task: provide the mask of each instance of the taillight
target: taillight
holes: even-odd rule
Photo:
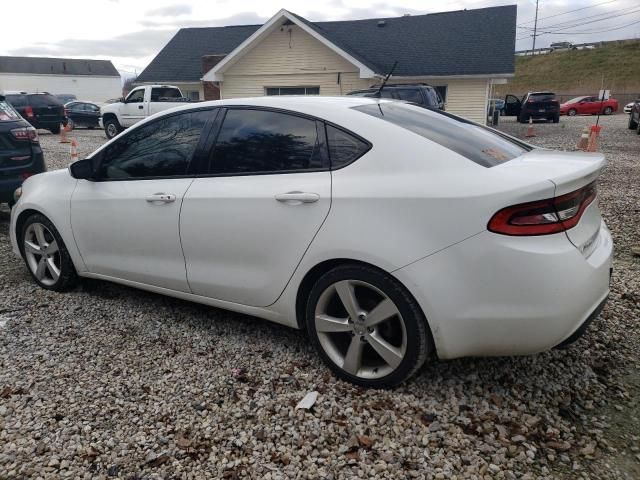
[[[553,234],[573,228],[579,221],[586,208],[593,202],[597,194],[595,182],[594,182],[578,190],[555,198],[519,204],[505,208],[494,214],[488,224],[488,230],[500,234],[516,236],[527,236]]]
[[[20,128],[12,129],[11,133],[16,140],[23,141],[30,141],[33,143],[38,143],[38,135],[36,129],[32,127],[22,127]]]
[[[26,117],[31,118],[35,117],[34,116],[33,108],[30,106],[26,106],[25,109],[25,113]]]

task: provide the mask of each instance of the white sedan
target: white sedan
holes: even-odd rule
[[[606,162],[601,154],[559,152],[537,149],[514,138],[447,113],[405,103],[372,98],[268,97],[199,103],[162,112],[137,124],[70,168],[34,176],[25,181],[11,216],[10,233],[14,249],[40,287],[60,291],[74,287],[80,277],[102,279],[252,315],[307,331],[323,360],[340,377],[367,387],[389,387],[401,383],[419,369],[428,357],[448,359],[464,356],[531,354],[573,342],[600,311],[609,293],[613,241],[598,208],[595,183]]]
[[[627,104],[626,104],[623,109],[624,113],[629,114],[630,114],[633,107],[636,102],[631,102]]]

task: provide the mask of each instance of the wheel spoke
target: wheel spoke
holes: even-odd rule
[[[352,285],[349,281],[345,280],[336,283],[335,286],[336,291],[350,318],[355,321],[358,316],[360,312],[360,308],[357,300],[355,296],[354,290]]]
[[[54,240],[47,246],[46,251],[47,255],[51,255],[57,252],[58,252],[58,246],[56,240]]]
[[[26,240],[24,242],[25,250],[26,252],[38,255],[42,254],[41,248],[36,244],[30,241]]]
[[[40,280],[44,279],[46,268],[47,270],[47,262],[44,256],[39,259],[35,273],[36,278]]]
[[[356,375],[361,366],[362,356],[363,349],[365,344],[362,342],[358,336],[352,337],[352,339],[346,354],[344,360],[342,367],[345,371],[353,375]]]
[[[396,306],[389,298],[385,298],[373,309],[367,314],[365,324],[368,328],[376,325],[382,322],[399,313]]]
[[[50,273],[52,278],[54,281],[58,279],[60,274],[60,270],[59,269],[55,264],[55,262],[53,258],[48,258],[46,262],[47,268]]]
[[[397,348],[390,344],[379,335],[374,333],[367,336],[370,345],[388,365],[395,369],[399,366],[403,358],[403,353]]]
[[[33,225],[34,231],[38,245],[42,248],[46,246],[47,242],[45,238],[44,229],[43,225],[39,224],[40,223],[36,223]]]
[[[334,317],[324,314],[318,314],[315,318],[315,324],[317,332],[347,332],[353,330],[347,319],[343,319]]]

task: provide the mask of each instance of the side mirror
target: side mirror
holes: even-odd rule
[[[75,162],[70,165],[69,168],[71,176],[76,179],[91,179],[94,173],[92,161],[89,159],[84,159]]]
[[[119,102],[124,103],[126,103],[126,98],[124,97],[120,97],[119,100]]]

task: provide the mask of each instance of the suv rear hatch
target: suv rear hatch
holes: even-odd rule
[[[559,111],[559,103],[556,99],[554,93],[548,92],[544,92],[542,93],[534,93],[529,96],[526,103],[522,106],[527,110],[534,113],[555,113]]]
[[[57,98],[52,95],[46,94],[29,94],[28,96],[30,105],[33,111],[33,112],[38,124],[57,125],[63,122],[64,116],[64,105]]]

